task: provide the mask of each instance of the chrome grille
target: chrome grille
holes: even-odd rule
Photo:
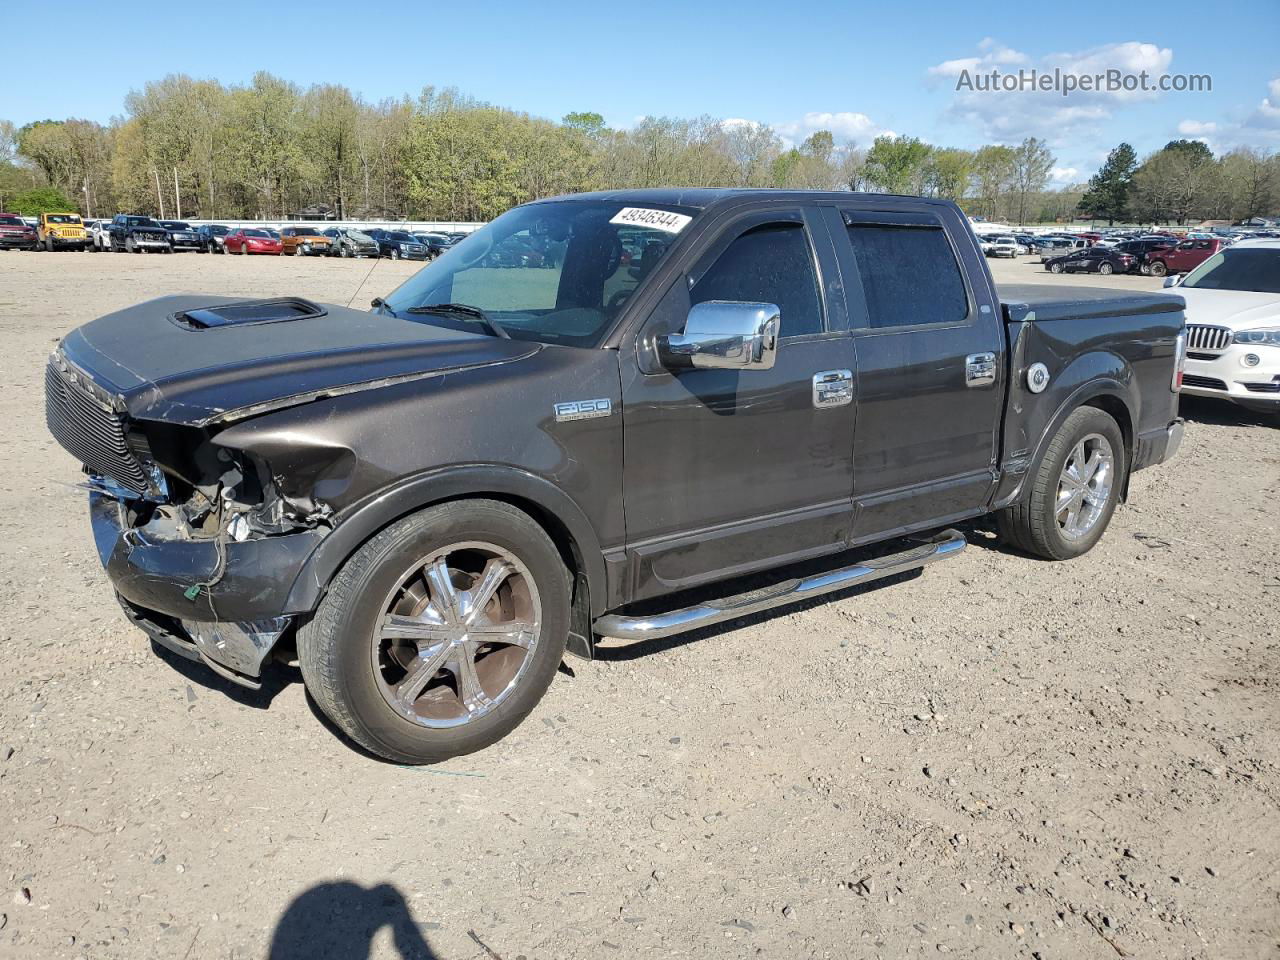
[[[125,441],[122,419],[63,371],[56,359],[51,357],[46,369],[46,420],[49,431],[60,444],[92,472],[108,477],[138,493],[148,491],[148,484],[141,464]]]
[[[1191,350],[1204,350],[1221,352],[1230,344],[1232,337],[1232,331],[1226,327],[1203,325],[1187,325],[1188,337],[1187,347]]]

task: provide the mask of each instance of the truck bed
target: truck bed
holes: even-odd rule
[[[1008,284],[997,287],[1007,319],[1020,320],[1018,306],[1034,311],[1036,322],[1070,319],[1085,319],[1179,312],[1185,308],[1184,300],[1175,294],[1138,291],[1129,292],[1095,287],[1083,287],[1065,284]]]

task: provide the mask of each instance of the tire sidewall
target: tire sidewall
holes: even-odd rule
[[[493,743],[514,728],[537,704],[561,664],[570,621],[569,582],[563,562],[551,541],[531,520],[521,523],[522,514],[504,505],[474,501],[431,508],[397,523],[394,536],[378,545],[353,583],[346,603],[336,619],[337,691],[367,743],[371,742],[378,753],[407,762],[430,762],[478,750]],[[444,546],[471,541],[488,542],[509,551],[524,563],[537,587],[541,605],[541,629],[534,655],[517,685],[497,708],[480,718],[457,728],[430,729],[415,724],[396,713],[386,702],[378,688],[371,664],[372,631],[384,612],[383,603],[411,565]]]
[[[1092,549],[1106,531],[1116,508],[1127,477],[1128,464],[1123,435],[1116,421],[1107,413],[1095,407],[1080,407],[1069,416],[1048,448],[1039,469],[1047,481],[1033,496],[1032,513],[1042,519],[1044,544],[1056,559],[1069,559],[1080,556]],[[1058,484],[1063,467],[1072,450],[1081,439],[1095,433],[1105,436],[1112,448],[1114,471],[1110,495],[1103,513],[1088,534],[1081,538],[1072,540],[1063,535],[1057,521],[1055,507]]]

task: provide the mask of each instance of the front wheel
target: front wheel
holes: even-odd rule
[[[558,551],[543,529],[518,508],[497,501],[476,499],[439,504],[402,519],[373,537],[343,565],[313,618],[298,631],[299,660],[307,689],[324,712],[359,745],[382,757],[401,763],[432,763],[485,748],[512,731],[543,697],[562,659],[569,625],[569,575]]]
[[[1163,261],[1156,260],[1151,263],[1148,271],[1151,276],[1160,277],[1166,276],[1168,271],[1167,266]]]
[[[1061,274],[1064,272],[1064,268],[1062,264],[1051,264],[1049,267],[1050,272],[1057,274]]]
[[[392,248],[390,252],[390,258],[393,260],[399,260],[401,257],[400,251],[396,248]]]
[[[1048,559],[1063,560],[1081,556],[1098,543],[1114,512],[1128,470],[1123,436],[1114,418],[1096,407],[1081,407],[1069,415],[1049,444],[1037,467],[1028,477],[1021,501],[999,512],[997,518],[1003,540],[1028,553]]]
[[[1099,265],[1098,271],[1100,275],[1111,275],[1114,271],[1114,267],[1108,262],[1104,262]]]

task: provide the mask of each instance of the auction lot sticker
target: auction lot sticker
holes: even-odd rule
[[[679,233],[692,220],[690,216],[655,209],[626,207],[619,211],[610,221],[612,223],[647,227],[673,234]]]

